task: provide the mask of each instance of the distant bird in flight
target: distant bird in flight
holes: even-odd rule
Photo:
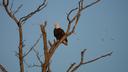
[[[61,40],[61,39],[65,34],[64,30],[60,27],[59,23],[56,23],[55,26],[54,31],[54,35],[57,40]],[[68,44],[67,43],[68,41],[66,37],[65,39],[62,43],[67,46]]]

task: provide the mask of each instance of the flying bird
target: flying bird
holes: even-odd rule
[[[54,31],[54,35],[57,40],[61,40],[61,39],[65,34],[64,30],[60,27],[59,23],[57,23],[53,26],[55,26]],[[66,37],[65,39],[62,43],[67,46],[68,44],[67,43],[68,41]]]

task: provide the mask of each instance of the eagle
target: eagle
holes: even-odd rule
[[[61,39],[65,34],[64,30],[60,27],[59,23],[57,23],[53,26],[55,26],[54,31],[54,35],[55,37],[58,41],[61,40]],[[62,43],[67,46],[68,44],[67,43],[68,41],[66,37]]]

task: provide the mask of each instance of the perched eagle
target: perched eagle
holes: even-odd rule
[[[57,22],[55,25],[54,31],[54,35],[58,41],[59,40],[65,35],[65,33],[63,29],[62,30],[59,24]],[[67,42],[68,42],[67,37],[62,43],[67,46],[68,45]]]

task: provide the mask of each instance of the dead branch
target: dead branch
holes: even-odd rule
[[[84,6],[82,5],[84,5],[83,1],[85,0],[80,0],[79,3],[78,7],[75,8],[69,11],[69,13],[67,15],[68,25],[66,33],[69,35],[70,35],[75,32],[75,29],[77,25],[82,11],[89,7],[90,7],[95,4],[99,2],[101,0],[96,0],[96,1],[91,3],[91,4]],[[77,15],[74,15],[71,19],[70,16],[74,11],[78,10],[76,14]],[[75,21],[75,23],[71,31],[72,32],[69,32],[71,28],[71,24]]]
[[[108,53],[104,55],[101,56],[89,61],[85,62],[83,62],[83,64],[87,64],[95,61],[105,57],[107,56],[111,56],[113,52],[109,52],[111,53]]]
[[[35,64],[27,66],[30,68],[35,67],[41,67],[41,65],[38,65]]]
[[[96,0],[96,1],[82,8],[85,9],[99,2],[100,1],[102,0]]]
[[[78,22],[80,15],[81,12],[83,8],[83,0],[80,0],[79,2],[79,6],[75,8],[70,11],[69,12],[67,15],[68,25],[66,33],[68,34],[70,30],[71,26],[71,25],[75,20],[75,24],[72,30],[69,35],[71,35],[72,32],[74,32],[75,28],[78,23]],[[77,12],[71,19],[69,18],[73,11],[75,11],[78,10]]]
[[[8,7],[9,3],[9,0],[3,0],[3,5],[7,13],[16,23],[18,27],[20,26],[19,23],[19,21],[13,13],[13,12],[9,6]]]
[[[24,72],[24,68],[23,59],[23,43],[22,45],[23,41],[22,43],[23,39],[23,35],[22,26],[19,26],[19,39],[20,37],[19,42],[19,58],[20,68],[21,72]]]
[[[40,36],[33,45],[28,51],[28,52],[25,53],[23,57],[23,58],[27,56],[32,50],[33,49],[34,49],[39,42],[42,36],[41,34]]]
[[[43,64],[42,65],[42,72],[46,72],[47,71],[47,67],[50,67],[48,66],[49,64],[49,52],[47,44],[47,34],[45,30],[45,28],[47,24],[46,20],[43,26],[43,24],[41,25],[40,26],[41,31],[43,36],[43,41],[44,49],[44,53],[45,59]]]
[[[80,63],[83,63],[84,58],[84,54],[87,49],[83,49],[85,50],[81,51],[81,59]]]
[[[39,53],[39,52],[34,49],[33,49],[35,53],[37,58],[41,65],[43,63],[40,58]]]
[[[81,59],[79,63],[79,64],[76,65],[76,63],[72,64],[68,69],[67,72],[74,72],[75,71],[83,65],[94,62],[102,58],[104,58],[108,56],[111,56],[112,52],[108,53],[93,59],[88,61],[84,62],[84,54],[86,50],[85,48],[82,52],[81,50]]]
[[[21,4],[21,5],[17,7],[17,8],[14,12],[13,14],[16,14],[18,12],[20,12],[18,11],[22,8],[23,4]]]
[[[76,63],[72,63],[74,64],[71,64],[67,71],[68,72],[73,68]]]
[[[49,41],[51,40],[48,40],[48,42],[50,46],[51,48],[53,44]]]
[[[24,60],[24,62],[27,66],[28,68],[37,67],[41,67],[41,65],[34,64],[30,65]]]
[[[12,9],[14,4],[14,0],[12,0],[12,2],[10,8],[11,9]]]
[[[5,68],[0,64],[0,70],[2,70],[2,72],[7,72]]]
[[[43,3],[38,6],[37,9],[32,12],[31,12],[25,16],[21,17],[19,21],[22,22],[24,22],[30,18],[35,14],[43,9],[47,6],[47,0],[44,0]]]
[[[40,64],[28,64],[26,60],[24,60],[24,62],[27,66],[28,68],[37,67],[41,67],[42,63],[41,59],[40,58],[38,50],[37,52],[34,48],[32,49],[36,55],[37,59],[38,60]]]

